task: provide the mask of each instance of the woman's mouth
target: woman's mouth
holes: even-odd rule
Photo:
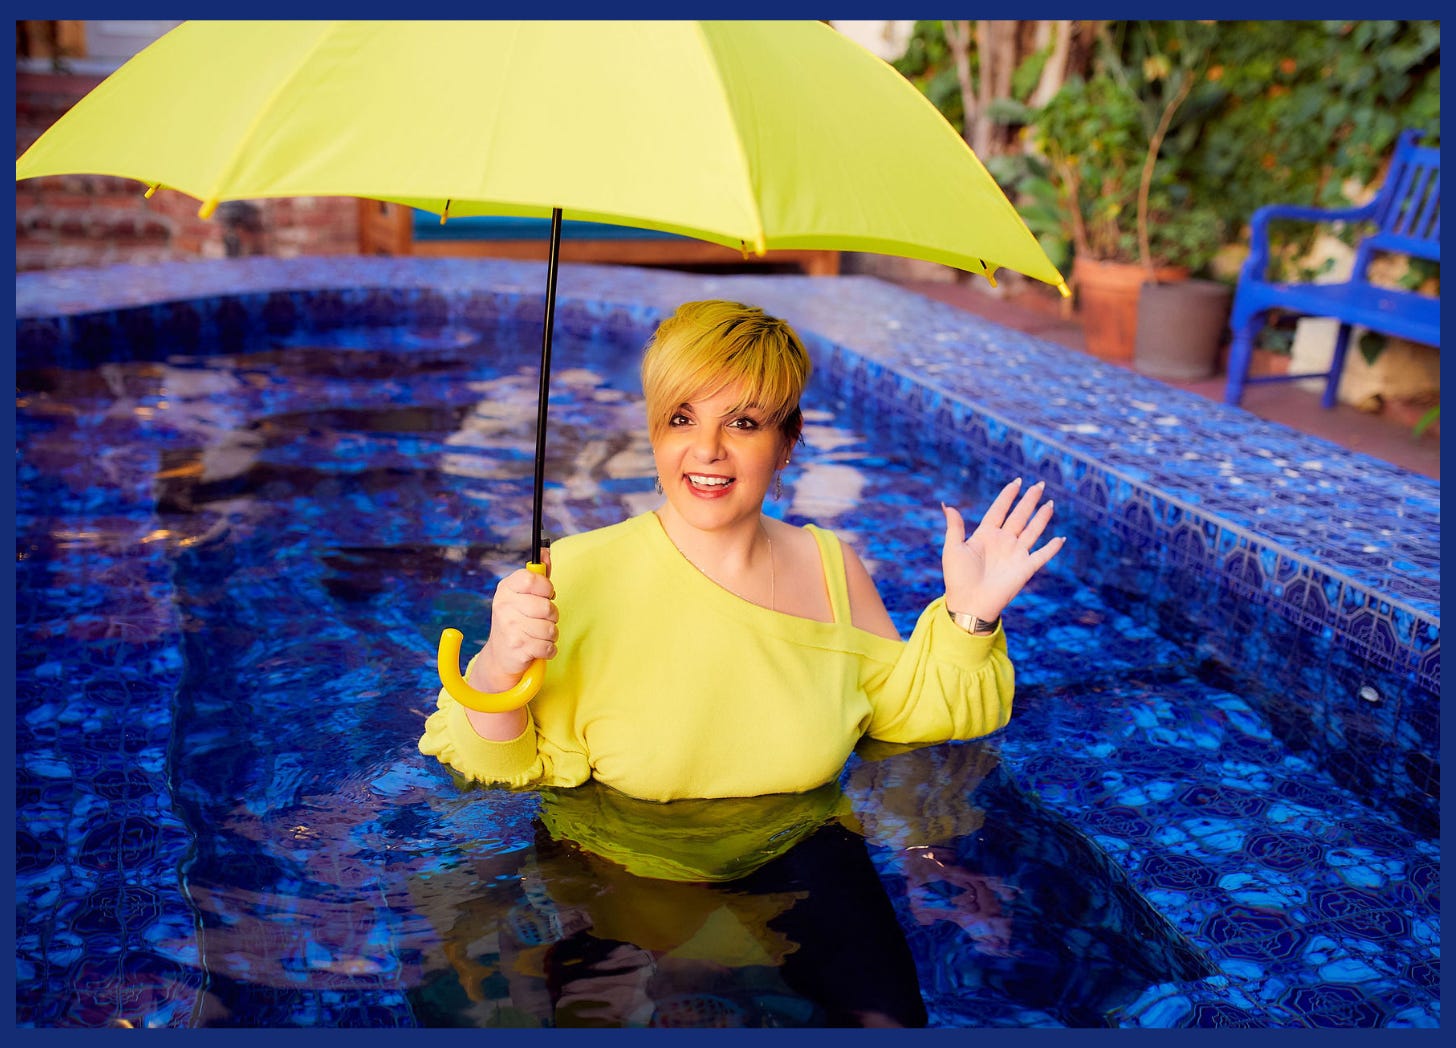
[[[715,475],[689,473],[684,475],[691,490],[698,496],[711,498],[725,495],[735,482],[734,478]]]

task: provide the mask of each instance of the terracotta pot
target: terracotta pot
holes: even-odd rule
[[[1082,322],[1087,349],[1093,356],[1119,364],[1131,364],[1134,355],[1139,295],[1143,284],[1150,279],[1149,271],[1138,264],[1114,262],[1076,257],[1073,263],[1073,279],[1076,291],[1078,312]],[[1186,279],[1190,273],[1183,267],[1156,267],[1150,276],[1158,282],[1171,282]]]
[[[1138,302],[1133,367],[1141,373],[1165,380],[1196,381],[1212,377],[1218,371],[1220,350],[1224,343],[1234,288],[1219,281],[1190,279],[1171,283],[1147,283],[1142,288]]]
[[[1252,352],[1248,372],[1249,377],[1287,374],[1290,366],[1290,355],[1286,353],[1279,353],[1255,346]],[[1227,371],[1229,348],[1227,344],[1220,348],[1219,365],[1221,371]]]

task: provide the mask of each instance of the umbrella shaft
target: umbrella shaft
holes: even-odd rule
[[[545,452],[551,364],[552,340],[562,217],[560,207],[553,209],[552,216],[540,375],[533,489],[533,509],[531,541],[534,552],[533,563],[542,563],[543,537],[543,507]]]

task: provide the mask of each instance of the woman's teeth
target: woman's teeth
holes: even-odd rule
[[[731,478],[688,474],[688,479],[693,485],[703,487],[724,487],[732,482]]]

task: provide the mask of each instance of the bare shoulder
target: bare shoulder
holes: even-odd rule
[[[809,527],[797,526],[772,518],[765,518],[765,526],[777,550],[782,550],[785,557],[800,563],[806,561],[818,564],[820,560],[819,544]],[[842,552],[847,574],[852,580],[857,575],[866,580],[870,578],[869,573],[854,547],[840,535],[830,529],[815,525],[820,532],[834,535]]]
[[[866,578],[870,577],[869,571],[855,546],[850,542],[846,541],[843,537],[839,537],[839,543],[842,551],[847,573],[852,576],[856,573],[860,573]]]
[[[799,566],[808,565],[813,566],[819,563],[818,545],[813,535],[807,528],[793,525],[775,518],[765,517],[764,522],[766,531],[773,543],[776,554],[782,557],[785,563]]]
[[[865,563],[852,543],[836,535],[843,558],[852,623],[859,629],[895,640],[902,639],[887,611],[877,587]],[[808,528],[796,528],[786,524],[781,524],[785,531],[797,534],[790,540],[796,544],[795,558],[812,558],[817,565],[819,559],[818,544]],[[771,532],[777,543],[778,532]]]
[[[870,572],[856,548],[841,537],[839,541],[842,552],[851,600],[853,604],[858,592],[872,592],[876,601],[881,599]]]
[[[862,630],[895,640],[902,639],[889,614],[872,576],[855,548],[841,539],[840,544],[843,552],[852,620],[854,626]]]

